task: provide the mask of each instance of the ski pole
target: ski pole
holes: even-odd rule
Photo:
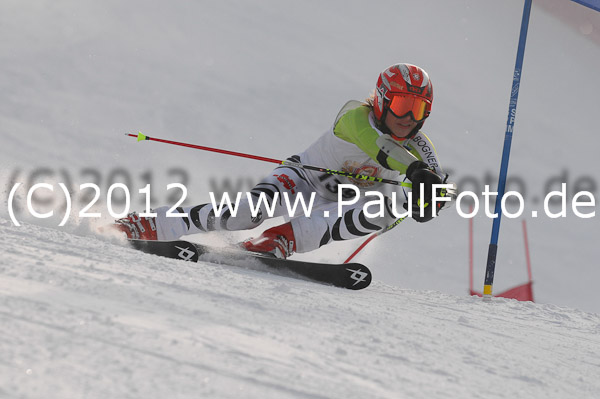
[[[391,225],[387,227],[372,234],[343,262],[345,264],[350,262],[368,243],[372,241],[377,237],[385,233],[390,230],[396,226],[405,219],[406,219],[406,217],[402,217],[397,220]]]
[[[342,263],[349,263],[366,245],[377,237],[387,232],[396,226],[404,220],[405,220],[407,216],[405,216],[398,219],[393,223],[385,228],[374,233],[369,237]],[[448,189],[444,192],[444,196],[448,195],[452,198],[456,198],[456,188],[452,189]]]
[[[288,160],[281,160],[260,156],[209,147],[157,138],[153,138],[145,135],[140,132],[137,135],[128,133],[124,135],[134,137],[139,141],[147,140],[186,147],[196,149],[252,159],[279,164],[285,166],[297,167],[302,169],[320,172],[332,175],[336,175],[364,181],[369,181],[396,185],[398,186],[412,188],[412,183],[402,182],[394,180],[377,177],[329,169],[315,166],[307,165]]]

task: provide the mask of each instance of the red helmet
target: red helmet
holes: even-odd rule
[[[388,110],[398,117],[402,117],[410,113],[415,121],[422,122],[429,116],[431,109],[433,98],[433,91],[431,82],[427,73],[421,68],[414,65],[401,63],[393,65],[382,72],[378,78],[373,108],[376,119],[381,122],[386,110]]]

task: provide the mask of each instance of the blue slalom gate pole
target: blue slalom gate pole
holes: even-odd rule
[[[484,283],[483,296],[484,300],[491,300],[498,244],[498,239],[502,212],[501,205],[505,190],[508,166],[518,98],[526,40],[529,22],[532,0],[525,0],[520,32],[516,61],[514,72],[513,82],[509,105],[507,125],[501,163],[499,178],[497,199],[495,205],[495,214],[497,215],[493,222],[491,240],[489,246],[485,277]]]

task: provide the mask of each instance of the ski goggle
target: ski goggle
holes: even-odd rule
[[[401,118],[407,115],[409,112],[412,113],[412,117],[416,122],[420,122],[429,116],[430,102],[422,98],[410,95],[395,94],[389,102],[388,108],[397,118]]]

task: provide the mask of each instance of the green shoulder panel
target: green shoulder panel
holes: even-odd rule
[[[370,125],[369,118],[370,108],[362,103],[356,103],[360,104],[355,108],[346,111],[343,115],[339,116],[334,128],[334,133],[338,138],[354,144],[367,154],[370,158],[379,163],[377,157],[380,151],[376,141],[380,134]],[[388,156],[386,160],[390,168],[404,174],[408,166]],[[409,152],[411,152],[421,161],[421,155],[414,150]]]

